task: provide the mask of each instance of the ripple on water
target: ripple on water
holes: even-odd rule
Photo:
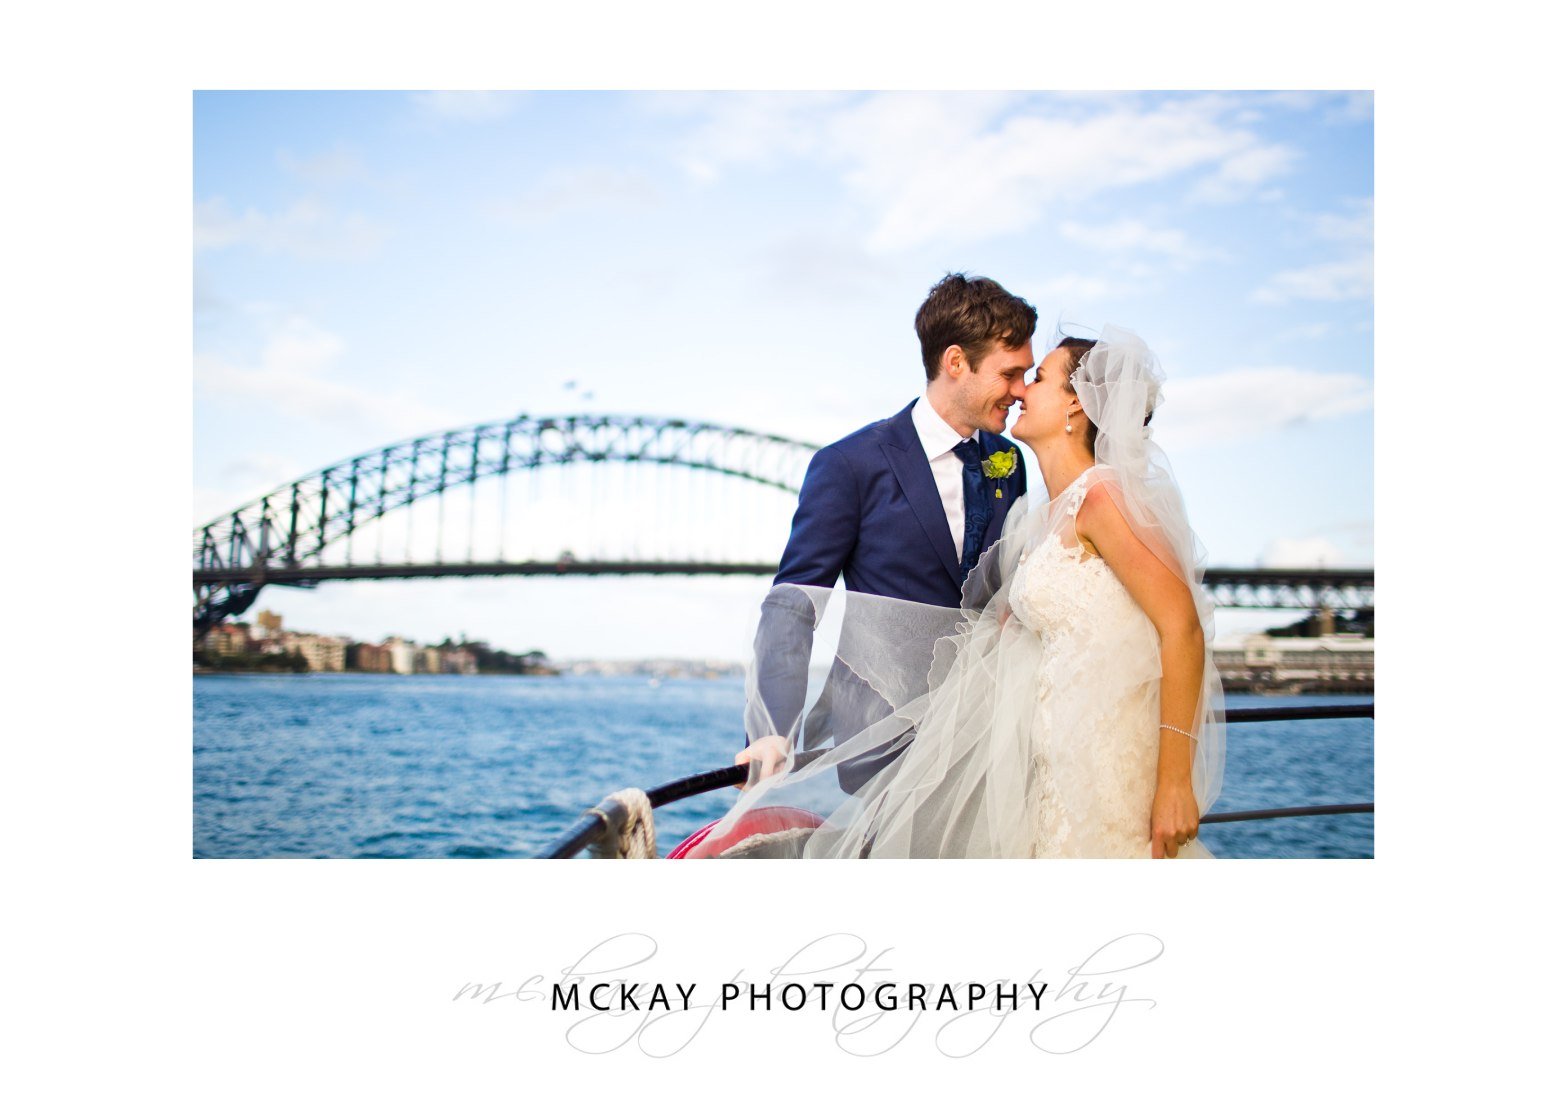
[[[741,679],[676,681],[651,689],[642,678],[306,676],[291,677],[202,676],[194,679],[193,848],[197,857],[369,857],[504,858],[536,854],[610,791],[650,786],[728,763],[740,743],[744,692]],[[1359,721],[1232,725],[1224,792],[1215,810],[1372,800],[1372,724]],[[1352,816],[1205,827],[1204,841],[1225,857],[1370,857],[1375,840],[1372,817]],[[661,852],[728,809],[736,793],[725,789],[660,809],[656,814]]]

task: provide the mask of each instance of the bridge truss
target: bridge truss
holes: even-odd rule
[[[359,454],[281,487],[195,530],[193,542],[193,627],[198,637],[214,625],[248,610],[266,585],[310,586],[336,580],[524,575],[772,575],[783,541],[767,537],[785,527],[815,445],[738,428],[649,417],[577,416],[538,418],[523,417],[425,436]],[[1371,569],[1335,570],[1213,568],[1204,581],[1216,607],[1360,610],[1374,607],[1374,575]],[[508,477],[549,475],[558,480],[556,494],[539,493],[522,511],[526,529],[520,544],[506,528]],[[426,550],[392,561],[384,554],[382,532],[399,517],[411,541],[418,510],[433,508],[433,517],[420,529]],[[543,527],[601,523],[613,529],[585,546],[574,546]],[[717,525],[741,552],[713,553],[693,544],[692,525]],[[477,489],[500,485],[499,504],[487,508],[481,523],[500,522],[499,535],[480,547]],[[467,546],[457,546],[447,498],[467,494]],[[355,557],[355,539],[368,535],[373,545]],[[606,490],[621,501],[611,513],[601,502]],[[697,478],[721,479],[728,489],[708,489]]]
[[[476,560],[472,538],[463,559],[452,558],[445,502],[449,494],[477,488],[487,480],[544,471],[562,474],[590,464],[600,476],[553,518],[597,515],[595,487],[605,487],[603,464],[618,463],[707,474],[788,495],[796,494],[816,445],[720,425],[644,417],[578,416],[539,418],[523,417],[417,438],[355,456],[283,486],[195,531],[193,547],[193,624],[198,635],[224,619],[244,613],[267,584],[310,586],[328,579],[555,573],[760,574],[769,568],[765,556],[718,557],[674,554],[643,557],[555,549],[544,555],[543,533],[535,533],[534,553],[507,559],[503,554]],[[372,561],[354,560],[354,537],[396,515],[411,521],[415,506],[437,505],[433,537],[434,553],[400,563],[383,563],[379,538]],[[707,510],[720,518],[737,516],[756,501],[732,493],[706,499]],[[504,490],[499,515],[505,516]]]
[[[1258,569],[1212,568],[1206,572],[1204,583],[1216,607],[1239,608],[1365,610],[1374,608],[1374,572],[1371,568],[1346,569],[1262,568]]]

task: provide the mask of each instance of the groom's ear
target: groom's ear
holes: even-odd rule
[[[954,376],[960,376],[968,369],[966,356],[961,346],[954,344],[948,347],[943,353],[940,365],[940,372],[945,375]]]

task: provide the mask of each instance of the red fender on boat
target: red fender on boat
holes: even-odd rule
[[[820,826],[825,821],[822,816],[807,810],[782,806],[770,806],[747,811],[737,821],[730,831],[699,856],[689,853],[703,842],[719,821],[715,821],[704,826],[684,840],[667,855],[667,859],[684,859],[688,857],[712,857],[753,835]]]

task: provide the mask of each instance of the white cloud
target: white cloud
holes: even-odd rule
[[[1281,332],[1278,337],[1281,342],[1315,341],[1328,336],[1335,328],[1333,324],[1328,322],[1318,322],[1300,324],[1289,328]]]
[[[1327,119],[1332,122],[1359,122],[1372,119],[1374,111],[1374,95],[1372,91],[1350,91],[1344,94],[1342,101],[1336,109],[1328,114]]]
[[[1329,568],[1349,565],[1347,555],[1338,545],[1328,538],[1318,536],[1302,538],[1277,538],[1270,542],[1262,558],[1261,565],[1265,567],[1284,568]]]
[[[360,157],[340,144],[330,150],[313,156],[297,156],[289,150],[279,150],[277,154],[278,164],[285,170],[310,182],[328,184],[358,179],[365,177],[365,169]]]
[[[1194,262],[1215,255],[1213,251],[1195,244],[1183,230],[1154,228],[1134,219],[1126,219],[1103,225],[1087,225],[1074,221],[1065,221],[1059,229],[1063,238],[1111,253],[1130,253],[1141,252],[1159,255],[1182,264]]]
[[[369,391],[329,380],[329,370],[346,349],[341,338],[297,315],[287,318],[270,332],[257,364],[250,366],[235,364],[206,353],[195,355],[195,384],[207,396],[262,404],[283,417],[329,423],[367,423],[396,437],[461,425],[462,419],[444,410],[383,390]]]
[[[1036,304],[1046,300],[1057,300],[1077,305],[1092,303],[1123,296],[1136,290],[1134,285],[1112,278],[1071,273],[1066,273],[1039,284],[1015,288],[1018,294]]]
[[[245,505],[277,487],[292,481],[305,473],[305,468],[291,458],[263,452],[229,462],[217,472],[218,485],[196,486],[193,492],[194,523],[201,526]]]
[[[1270,92],[1259,95],[1260,103],[1296,111],[1318,113],[1323,121],[1330,123],[1353,123],[1370,119],[1373,111],[1373,95],[1371,91],[1351,90],[1342,91],[1295,90]]]
[[[514,92],[492,91],[457,91],[449,90],[415,93],[410,95],[410,99],[422,115],[432,119],[470,121],[501,119],[509,115],[518,107],[522,95]]]
[[[1350,254],[1339,259],[1278,272],[1252,293],[1253,301],[1269,304],[1280,304],[1296,300],[1339,301],[1369,298],[1373,292],[1373,201],[1366,198],[1353,200],[1342,213],[1317,214],[1308,219],[1312,233],[1317,238],[1348,250]]]
[[[1373,201],[1368,198],[1354,200],[1342,214],[1320,214],[1314,219],[1313,226],[1315,234],[1325,240],[1348,243],[1369,248],[1373,241]]]
[[[790,299],[806,296],[832,304],[872,297],[898,280],[897,270],[884,259],[868,252],[853,237],[804,232],[782,236],[764,247],[757,256],[761,276],[769,292]]]
[[[1264,93],[1261,98],[1267,103],[1298,111],[1310,111],[1319,107],[1322,103],[1324,95],[1321,91],[1311,90],[1281,90]]]
[[[1254,301],[1269,304],[1279,304],[1297,300],[1334,301],[1369,298],[1373,291],[1373,258],[1368,253],[1348,259],[1279,272],[1251,294]]]
[[[193,273],[193,311],[196,316],[210,315],[229,310],[230,306],[228,300],[221,295],[204,269],[197,267]]]
[[[648,206],[658,202],[659,194],[653,182],[642,175],[618,169],[600,167],[559,168],[548,174],[532,188],[516,196],[492,203],[487,207],[491,215],[507,223],[524,224],[546,220],[569,209],[620,206]]]
[[[265,452],[259,452],[227,463],[219,470],[219,475],[226,484],[253,486],[273,485],[292,480],[302,472],[294,460],[283,456]]]
[[[1221,123],[1216,114],[1197,102],[1170,102],[1150,110],[1115,109],[1079,120],[1027,112],[1015,114],[987,133],[952,136],[947,145],[930,144],[915,120],[904,149],[889,151],[886,158],[857,172],[865,202],[882,217],[872,233],[872,244],[890,250],[945,238],[971,239],[1025,229],[1058,201],[1084,198],[1106,190],[1158,181],[1220,161],[1238,159],[1257,142],[1249,133]],[[912,163],[916,154],[974,171],[960,183]]]
[[[1218,204],[1235,202],[1252,194],[1263,184],[1286,173],[1294,163],[1298,153],[1282,144],[1268,144],[1249,147],[1223,160],[1216,172],[1204,178],[1194,188],[1191,195],[1193,201]]]
[[[254,247],[268,254],[283,253],[306,259],[358,259],[372,254],[387,237],[389,231],[359,214],[336,215],[312,200],[302,200],[280,213],[268,214],[251,207],[241,214],[233,213],[224,198],[216,197],[198,204],[195,211],[194,247],[198,253],[242,245]]]
[[[644,107],[655,113],[695,114],[699,122],[679,146],[677,158],[684,170],[699,183],[714,180],[726,167],[741,165],[773,166],[780,158],[809,155],[820,142],[822,123],[832,111],[851,102],[849,95],[834,93],[729,93],[692,95],[661,95],[644,101]]]
[[[1298,423],[1337,418],[1369,411],[1374,397],[1371,379],[1353,374],[1323,373],[1288,367],[1268,367],[1236,370],[1204,376],[1169,381],[1164,388],[1165,401],[1153,418],[1154,436],[1167,446],[1208,446],[1257,436]]]
[[[1213,191],[1236,197],[1285,172],[1294,160],[1293,149],[1264,142],[1234,121],[1237,102],[1221,96],[1167,99],[1156,103],[1088,100],[1029,103],[1013,94],[880,93],[857,98],[762,95],[694,102],[705,116],[683,147],[682,161],[695,177],[713,178],[730,165],[771,164],[786,156],[814,159],[839,168],[852,198],[870,218],[868,244],[887,252],[1016,232],[1037,222],[1058,202],[1207,170]]]

